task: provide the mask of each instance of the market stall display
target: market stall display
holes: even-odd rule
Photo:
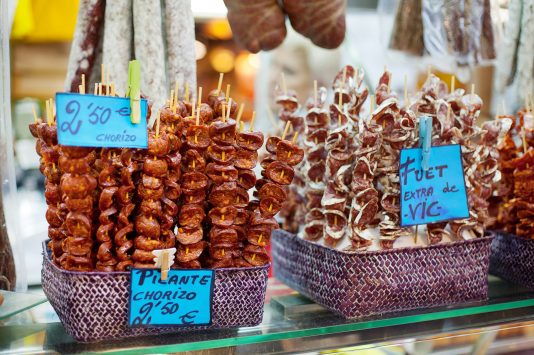
[[[387,312],[483,299],[487,297],[487,272],[491,239],[485,230],[492,220],[487,211],[489,198],[500,176],[496,162],[497,144],[511,126],[508,120],[489,121],[481,128],[475,125],[482,103],[472,87],[471,93],[465,93],[463,89],[449,90],[446,84],[430,73],[420,92],[410,97],[406,93],[403,105],[390,89],[391,73],[385,71],[371,99],[369,117],[358,114],[360,109],[350,110],[367,92],[360,88],[362,74],[349,66],[340,71],[334,82],[335,102],[330,106],[329,125],[325,133],[326,168],[318,167],[319,172],[325,171],[324,191],[320,204],[309,193],[307,223],[298,237],[276,231],[273,240],[273,257],[276,276],[303,294],[344,317],[352,318]],[[431,143],[435,146],[461,144],[461,156],[469,214],[463,218],[411,226],[402,225],[401,205],[411,198],[402,192],[399,155],[402,149],[425,145],[420,139],[422,122],[420,116],[431,117]],[[322,186],[311,168],[315,161],[315,150],[305,149],[310,186]],[[313,137],[318,119],[306,120],[306,134]],[[428,266],[424,260],[434,260],[438,268]],[[370,286],[368,279],[377,280]],[[448,291],[454,286],[454,294]],[[461,276],[456,272],[462,268]]]
[[[497,197],[493,198],[491,209],[495,220],[491,228],[495,229],[496,236],[492,249],[490,272],[505,279],[521,285],[531,290],[534,289],[534,280],[531,275],[534,266],[531,262],[534,249],[534,190],[531,183],[534,173],[534,122],[531,105],[527,98],[525,108],[518,112],[517,116],[509,115],[498,116],[500,120],[509,120],[514,123],[498,147],[498,163],[502,176],[497,192]]]
[[[170,264],[173,269],[215,269],[212,328],[258,324],[261,320],[269,259],[265,246],[269,245],[272,231],[280,227],[274,217],[280,210],[294,175],[293,167],[302,161],[304,154],[296,142],[298,132],[288,141],[287,130],[282,137],[269,137],[268,142],[272,157],[262,161],[264,179],[257,180],[253,169],[258,161],[258,151],[264,144],[263,134],[254,130],[254,114],[247,131],[241,121],[243,107],[238,111],[234,100],[221,90],[222,74],[218,89],[210,92],[207,103],[202,103],[202,87],[198,91],[197,101],[190,102],[188,97],[179,100],[178,90],[172,90],[167,105],[157,112],[157,118],[147,132],[147,149],[67,146],[58,143],[59,124],[55,118],[53,103],[49,102],[46,121],[36,118],[30,126],[31,133],[37,138],[36,149],[41,158],[41,169],[46,178],[47,219],[50,239],[44,251],[43,288],[67,329],[78,340],[89,341],[173,331],[177,328],[130,328],[127,323],[128,303],[127,297],[131,270],[157,268],[160,254],[171,252]],[[116,97],[112,83],[97,83],[94,97]],[[256,185],[258,198],[249,202],[249,190]],[[84,85],[80,85],[80,96],[85,96]],[[85,318],[84,314],[92,314],[91,319]],[[200,329],[188,327],[179,329]]]

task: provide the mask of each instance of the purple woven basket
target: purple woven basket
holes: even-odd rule
[[[231,328],[257,325],[262,322],[269,264],[261,267],[216,269],[214,282],[212,306],[212,324],[208,326],[142,328],[129,328],[128,323],[128,308],[130,272],[74,272],[61,269],[52,263],[45,243],[43,243],[44,255],[42,274],[42,283],[44,292],[58,315],[67,332],[78,341],[87,342],[107,340],[128,337],[217,328]]]
[[[485,300],[488,295],[487,273],[488,272],[491,236],[472,240],[425,247],[402,248],[381,251],[359,252],[340,252],[304,240],[284,231],[275,231],[272,240],[273,261],[275,277],[307,297],[345,318],[356,318],[391,312]]]
[[[534,291],[534,240],[519,237],[515,235],[498,232],[492,232],[496,235],[491,246],[490,267],[489,272],[501,278],[526,288],[531,291]]]

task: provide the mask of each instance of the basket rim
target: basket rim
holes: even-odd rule
[[[43,252],[45,262],[49,263],[55,272],[59,272],[66,275],[74,275],[78,276],[82,275],[97,276],[115,276],[130,275],[130,271],[113,271],[109,272],[97,271],[75,271],[67,270],[60,268],[55,264],[51,261],[49,250],[47,245],[50,240],[51,239],[47,239],[42,242]],[[216,273],[229,273],[237,271],[250,272],[268,270],[272,263],[270,262],[266,264],[261,266],[238,268],[240,267],[210,269],[206,268],[198,269],[199,270],[212,270]],[[193,270],[191,269],[171,269],[174,270]]]
[[[494,239],[495,235],[495,231],[486,231],[487,236],[466,240],[456,241],[448,243],[436,244],[425,246],[420,246],[404,247],[380,250],[366,251],[354,251],[338,250],[306,240],[297,236],[297,235],[281,229],[273,231],[273,239],[277,238],[281,235],[285,234],[294,239],[299,243],[310,245],[310,246],[321,250],[324,252],[332,252],[348,256],[368,256],[399,253],[414,252],[421,250],[440,249],[456,248],[460,246],[471,244],[486,243]],[[288,238],[285,236],[281,238]]]

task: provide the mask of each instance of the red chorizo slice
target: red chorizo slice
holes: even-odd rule
[[[271,229],[265,226],[255,226],[257,227],[248,228],[246,237],[248,242],[251,244],[264,247],[270,244]]]
[[[218,100],[225,100],[225,94],[223,90],[220,90],[214,89],[209,92],[207,101],[209,105],[209,106],[213,108]]]
[[[160,225],[157,219],[152,216],[140,215],[135,218],[135,229],[137,233],[144,235],[149,238],[156,239],[160,237],[161,232]]]
[[[172,267],[172,268],[183,269],[199,269],[202,267],[200,262],[197,260],[192,260],[188,262],[175,262],[175,263]]]
[[[159,216],[159,219],[162,232],[163,231],[167,231],[174,226],[175,222],[174,218],[170,215],[164,213]]]
[[[111,207],[107,209],[100,212],[99,218],[99,222],[102,224],[106,224],[113,223],[113,221],[109,218],[118,212],[116,208],[115,207]]]
[[[304,239],[309,240],[317,240],[323,236],[324,225],[324,221],[312,221],[308,223],[307,223],[304,228]]]
[[[162,179],[157,178],[146,174],[142,174],[142,184],[147,188],[152,189],[156,189],[160,188],[163,184]]]
[[[136,262],[135,266],[139,268],[138,263],[144,263],[152,265],[148,267],[154,267],[154,260],[155,256],[151,251],[139,249],[135,249],[132,255],[132,259]]]
[[[62,172],[66,172],[80,174],[88,174],[91,170],[90,162],[88,161],[87,157],[77,159],[71,158],[64,156],[60,156],[58,161],[59,163],[59,167]]]
[[[90,255],[92,250],[93,242],[90,238],[74,237],[69,237],[64,240],[63,245],[63,249],[65,253],[78,256],[85,256]]]
[[[120,252],[127,252],[129,248],[133,247],[133,243],[128,239],[128,234],[134,232],[134,226],[132,222],[119,230],[115,234],[114,239],[113,237],[114,242],[117,247],[117,255],[120,260],[126,260],[122,257],[128,255],[120,255]]]
[[[237,258],[233,260],[234,262],[234,266],[240,268],[245,268],[253,266],[251,265],[247,262],[247,261],[242,258]]]
[[[235,230],[237,234],[238,240],[238,242],[243,242],[246,238],[246,231],[245,227],[239,225],[235,225],[235,222],[234,224],[231,228]]]
[[[240,148],[236,152],[234,162],[234,166],[239,169],[252,169],[256,166],[258,159],[258,154],[256,151],[252,151]]]
[[[225,207],[214,207],[209,211],[208,216],[212,224],[218,226],[223,227],[227,227],[231,226],[234,222],[237,215],[237,209],[232,206],[227,206]]]
[[[179,215],[179,220],[180,226],[187,228],[198,228],[201,224],[205,216],[204,209],[199,205],[190,204],[182,206]]]
[[[234,221],[234,225],[239,225],[239,226],[248,224],[247,223],[249,218],[249,211],[245,208],[237,208],[237,213],[236,217]]]
[[[116,174],[118,173],[117,168],[111,165],[109,165],[104,168],[101,171],[98,176],[98,180],[99,186],[104,187],[116,186],[119,184],[118,183],[116,179]]]
[[[115,195],[116,196],[119,203],[119,204],[124,205],[131,203],[131,202],[135,188],[134,186],[120,186],[117,191]]]
[[[179,210],[179,209],[176,203],[175,203],[171,200],[167,198],[164,197],[160,199],[163,205],[163,209],[165,213],[171,216],[175,216],[178,214]]]
[[[92,222],[90,218],[86,215],[82,213],[74,212],[69,212],[66,219],[65,223],[68,230],[71,235],[78,237],[91,238]]]
[[[232,145],[234,141],[236,129],[236,124],[234,120],[229,119],[225,122],[219,121],[213,122],[209,127],[209,135],[213,142],[219,145]]]
[[[203,236],[203,230],[200,226],[199,228],[191,229],[183,228],[179,228],[176,237],[176,239],[179,243],[184,244],[193,244],[198,242],[202,240]]]
[[[37,122],[37,121],[29,124],[29,128],[30,132],[34,138],[40,138],[39,133],[39,127],[41,124],[45,124],[42,122]]]
[[[216,207],[220,207],[227,206],[234,204],[236,199],[237,193],[237,186],[235,182],[227,182],[219,185],[214,186],[210,192],[209,198],[209,202]]]
[[[213,161],[218,164],[227,165],[232,163],[234,159],[236,152],[234,147],[230,145],[224,146],[211,143],[207,150],[207,154],[209,158]]]
[[[235,245],[238,241],[238,236],[236,231],[232,228],[213,226],[209,233],[209,239],[212,244],[221,245]]]
[[[168,165],[165,159],[156,159],[148,158],[144,160],[143,168],[143,172],[147,174],[148,175],[156,177],[163,177],[167,174],[168,170]]]
[[[205,201],[206,197],[206,190],[194,190],[182,189],[183,195],[183,203],[186,204],[201,204]]]
[[[248,150],[252,151],[256,151],[260,149],[263,145],[264,141],[264,136],[262,132],[240,132],[236,134],[236,143],[238,147]]]
[[[182,167],[186,172],[191,171],[199,171],[203,172],[205,169],[206,165],[206,161],[198,151],[192,149],[188,150],[187,150],[184,156],[184,161]]]
[[[70,158],[83,158],[87,156],[92,150],[93,152],[93,148],[84,147],[66,146],[61,146],[60,149],[61,153],[65,155]]]
[[[61,195],[59,187],[57,184],[48,183],[45,185],[45,189],[44,194],[47,204],[51,204],[55,205],[61,201]]]
[[[256,177],[254,171],[249,169],[238,169],[238,175],[237,184],[241,187],[247,190],[248,190],[255,186],[256,182]]]
[[[55,165],[45,167],[43,164],[40,165],[44,167],[42,171],[43,174],[49,182],[54,183],[59,183],[62,177],[61,172]]]
[[[209,128],[205,125],[192,125],[188,127],[186,134],[186,141],[189,148],[197,150],[203,150],[207,148],[210,144]]]
[[[224,166],[226,165],[221,165],[213,163],[209,163],[206,168],[206,174],[212,179],[215,184],[221,184],[227,182],[232,182],[237,180],[238,173],[236,168],[230,165]]]
[[[248,205],[249,199],[249,195],[247,190],[241,187],[237,187],[236,192],[236,198],[234,206],[237,207],[245,207]]]
[[[135,204],[131,203],[127,204],[122,207],[117,218],[118,223],[122,224],[123,225],[128,225],[129,223],[129,217],[135,208]]]
[[[180,136],[177,136],[176,134],[169,132],[168,131],[167,135],[169,143],[169,148],[171,152],[175,152],[179,151],[182,146],[182,142]],[[170,164],[171,164],[170,160],[169,163]],[[178,134],[180,133],[179,131]]]
[[[210,122],[213,120],[214,114],[213,110],[210,106],[210,105],[206,103],[202,103],[200,106],[200,111],[199,118],[200,122],[204,123],[205,124]]]
[[[61,266],[65,269],[71,271],[76,271],[80,272],[87,271],[93,271],[93,258],[86,256],[80,256],[70,255],[66,254],[66,257],[62,261]]]
[[[162,123],[169,124],[174,123],[175,125],[179,124],[182,119],[181,112],[182,112],[183,104],[183,103],[179,101],[178,100],[177,105],[175,112],[168,106],[161,108],[160,113],[160,119]]]
[[[183,175],[182,180],[182,189],[194,190],[205,189],[208,187],[208,177],[204,174],[200,172],[188,172]]]
[[[99,208],[100,210],[104,210],[112,206],[113,202],[113,198],[116,192],[118,191],[118,187],[107,187],[102,190],[100,194],[99,201]],[[90,200],[86,203],[92,203],[92,201],[90,197],[89,196],[84,199],[88,199]],[[71,211],[73,209],[69,207],[69,203],[66,201],[67,202],[67,206]]]
[[[209,249],[210,253],[210,256],[214,259],[218,261],[223,260],[229,260],[232,264],[232,259],[239,256],[240,253],[239,248],[236,244],[222,244],[215,246],[212,244]]]
[[[266,217],[262,216],[257,210],[253,212],[252,212],[250,216],[250,226],[252,227],[263,226],[267,227],[272,230],[273,229],[279,229],[279,225],[275,218],[270,217]]]
[[[162,248],[162,244],[160,240],[153,238],[147,238],[149,237],[142,235],[138,235],[134,240],[134,244],[135,248],[147,251],[150,251]]]
[[[253,266],[260,266],[269,263],[269,257],[264,247],[248,244],[243,251],[243,257],[247,262]]]
[[[121,170],[121,181],[122,185],[129,186],[133,186],[134,184],[132,177],[132,175],[136,170],[137,172],[137,167],[138,167],[136,163],[131,163],[131,164]]]
[[[276,199],[272,197],[267,197],[265,198],[260,200],[259,210],[263,217],[272,217],[278,213],[281,210],[283,201],[279,201]]]
[[[142,200],[139,204],[139,212],[144,215],[148,216],[150,215],[155,216],[159,216],[162,212],[162,206],[160,200],[144,199],[146,200]]]
[[[177,245],[176,260],[180,263],[187,263],[198,259],[202,253],[206,246],[206,241],[201,241],[192,244],[184,245]]]
[[[279,161],[275,161],[270,164],[266,170],[266,177],[272,181],[280,185],[288,185],[292,182],[294,175],[294,170],[288,165]]]
[[[182,191],[180,185],[175,182],[170,181],[166,181],[165,184],[165,192],[164,194],[166,198],[173,200],[177,200],[181,195]]]
[[[96,239],[101,242],[106,242],[111,240],[110,233],[112,233],[112,232],[114,228],[114,224],[113,223],[109,223],[107,224],[103,224],[99,225],[99,226],[96,233]]]
[[[284,162],[292,166],[299,164],[303,160],[304,156],[304,151],[299,147],[295,144],[289,141],[285,140],[278,142],[277,146],[276,155],[276,159],[279,161]]]
[[[49,226],[48,229],[48,236],[50,239],[57,240],[61,240],[67,237],[63,228],[59,227],[58,228]]]
[[[235,266],[234,261],[234,259],[230,257],[228,257],[220,260],[216,260],[212,263],[210,265],[211,268],[216,269],[227,268],[231,268]]]
[[[285,190],[280,186],[274,183],[272,183],[268,182],[261,187],[259,191],[259,196],[260,200],[263,199],[271,197],[277,200],[282,202],[286,200],[287,196],[287,194]]]
[[[266,149],[269,153],[276,154],[277,150],[277,146],[278,144],[281,140],[281,138],[276,136],[272,136],[267,139],[266,145]]]
[[[261,167],[265,170],[269,165],[270,164],[275,160],[273,156],[270,156],[263,159],[262,160],[260,164]]]
[[[306,124],[310,131],[316,131],[320,129],[324,129],[327,128],[330,122],[329,116],[328,116],[327,112],[314,110],[308,113],[305,118]]]
[[[170,154],[166,156],[167,161],[170,168],[173,169],[180,167],[182,157],[179,151],[177,151],[175,152]],[[175,148],[178,149],[180,148]]]
[[[155,132],[151,131],[148,134],[148,154],[152,156],[163,157],[169,153],[170,149],[169,141],[166,133],[162,132],[157,136]]]
[[[138,186],[138,192],[139,196],[143,199],[147,199],[158,200],[163,196],[164,191],[164,187],[162,185],[160,188],[156,189],[151,189],[144,187],[145,186],[141,184],[139,185]]]
[[[55,205],[49,205],[46,212],[45,216],[48,223],[51,227],[59,227],[63,224],[63,220],[60,215],[59,210]]]

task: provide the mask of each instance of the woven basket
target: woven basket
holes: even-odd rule
[[[515,235],[498,232],[492,232],[496,235],[491,245],[490,266],[489,272],[501,278],[526,288],[531,291],[534,291],[534,240],[522,238]]]
[[[45,243],[43,243],[44,255],[42,274],[42,283],[44,292],[58,315],[67,332],[78,341],[87,342],[117,339],[127,337],[217,328],[229,328],[258,325],[262,321],[269,264],[261,267],[216,269],[213,289],[212,310],[212,325],[206,326],[140,328],[129,328],[128,323],[128,308],[130,272],[74,272],[61,269],[52,263]]]
[[[487,278],[491,240],[491,236],[472,240],[439,245],[365,252],[343,252],[330,249],[304,240],[284,231],[275,231],[272,239],[274,276],[310,299],[345,318],[357,318],[390,312],[485,300],[488,294]]]

